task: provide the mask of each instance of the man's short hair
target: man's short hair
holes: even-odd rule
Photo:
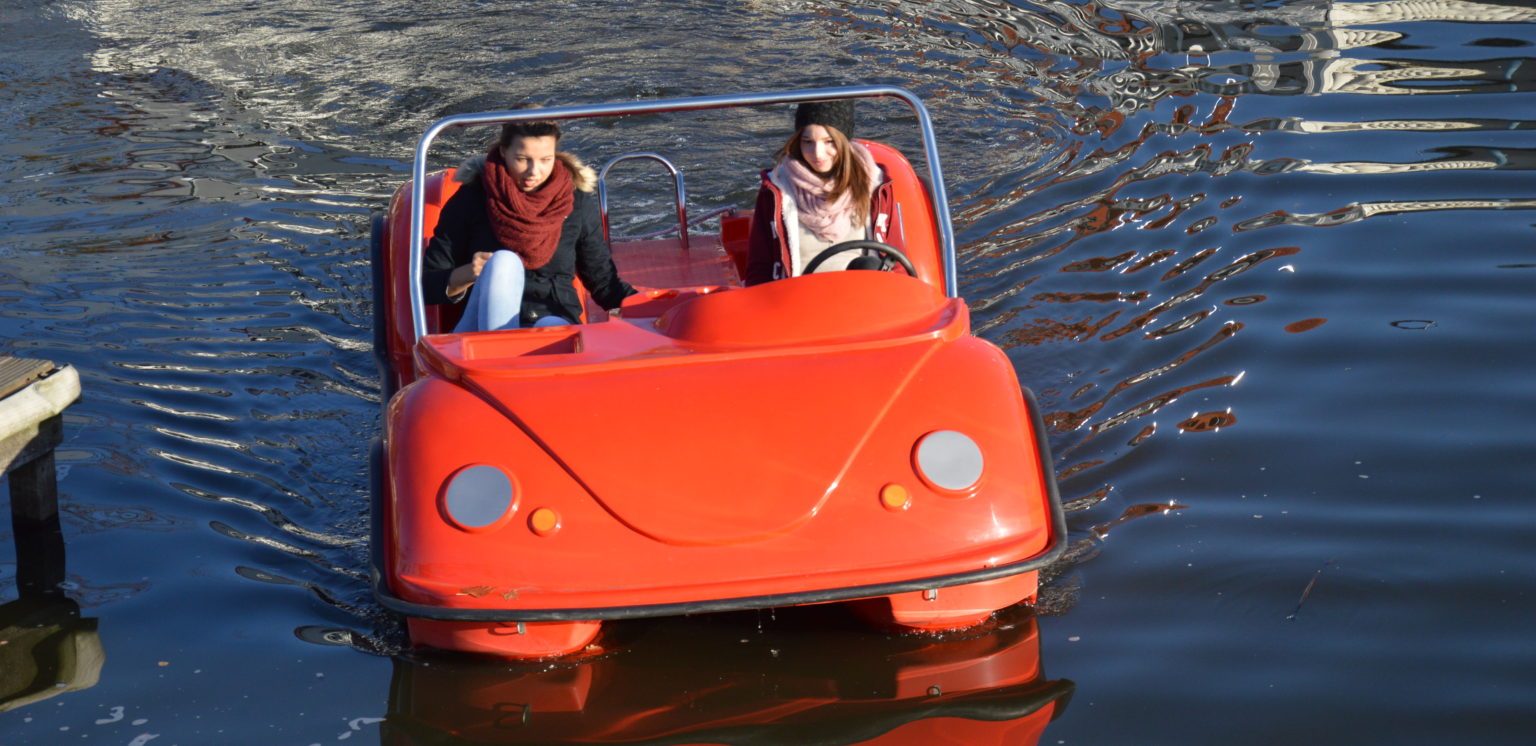
[[[504,148],[509,147],[515,138],[524,137],[554,137],[558,144],[561,134],[559,123],[552,120],[533,120],[503,124],[498,141],[498,145]],[[518,109],[537,109],[542,108],[539,104],[525,103],[513,108]]]

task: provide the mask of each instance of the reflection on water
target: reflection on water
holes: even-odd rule
[[[58,515],[53,510],[51,497],[44,503],[33,497],[28,511],[7,509],[0,513],[0,521],[12,529],[11,543],[15,546],[16,562],[0,581],[0,593],[17,597],[0,605],[0,714],[69,693],[97,686],[106,657],[96,618],[82,617],[82,607],[98,606],[130,596],[143,588],[90,587],[79,577],[66,572],[66,544]],[[7,468],[22,466],[10,462],[12,454],[1,461]],[[45,495],[51,488],[40,489]]]
[[[1036,619],[1020,609],[1005,611],[984,631],[948,638],[873,634],[838,607],[780,610],[765,624],[757,613],[695,617],[644,624],[617,625],[582,658],[551,664],[513,664],[456,656],[413,654],[395,658],[388,716],[380,727],[384,744],[679,743],[881,745],[951,743],[1033,746],[1048,723],[1063,713],[1075,688],[1070,680],[1045,678]]]
[[[1165,515],[1172,511],[1185,509],[1189,506],[1179,505],[1171,501],[1167,504],[1141,504],[1128,507],[1122,515],[1114,520],[1092,528],[1092,532],[1099,538],[1105,537],[1115,527],[1140,517],[1161,513]]]
[[[98,629],[98,619],[81,617],[81,604],[62,596],[50,598],[25,597],[0,605],[0,666],[0,713],[18,709],[72,692],[91,688],[98,684],[106,656]]]
[[[503,715],[551,742],[600,733],[614,741],[734,735],[733,724],[776,722],[757,739],[797,742],[810,728],[849,743],[890,738],[1024,739],[1040,736],[1025,684],[896,697],[892,682],[939,659],[961,671],[1038,647],[1083,690],[1046,737],[1070,743],[1175,743],[1268,740],[1515,743],[1535,725],[1525,618],[1533,611],[1529,450],[1530,289],[1536,14],[1527,4],[1493,1],[909,0],[868,3],[442,3],[16,0],[0,10],[10,44],[0,75],[0,353],[47,357],[79,369],[87,392],[65,427],[62,531],[71,539],[70,595],[122,638],[88,702],[65,695],[6,714],[0,742],[57,744],[60,731],[119,741],[317,743],[380,726],[394,739],[492,738]],[[364,444],[378,431],[365,225],[399,182],[419,132],[439,116],[518,102],[570,103],[884,81],[917,90],[935,115],[958,228],[962,287],[978,334],[1004,348],[1043,406],[1073,536],[1062,562],[1042,573],[1041,619],[966,641],[881,640],[798,627],[775,659],[736,618],[654,621],[588,662],[540,673],[399,653],[404,635],[367,595]],[[785,110],[615,120],[572,127],[563,144],[591,161],[652,149],[683,166],[696,210],[751,203],[757,173],[789,128]],[[665,227],[670,184],[636,173],[615,181],[625,233]],[[860,134],[916,152],[910,117],[895,106],[861,104]],[[446,136],[439,166],[480,148],[486,132]],[[492,711],[479,687],[558,707]],[[0,602],[17,597],[8,555],[0,558]]]
[[[1318,327],[1325,323],[1328,320],[1324,318],[1310,318],[1290,323],[1285,326],[1285,331],[1292,333],[1299,333],[1309,331]]]
[[[1201,414],[1197,414],[1186,420],[1178,423],[1177,427],[1184,432],[1217,432],[1223,427],[1229,427],[1237,421],[1237,417],[1230,412],[1210,412]]]

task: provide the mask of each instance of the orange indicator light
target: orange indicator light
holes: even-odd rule
[[[908,491],[902,485],[891,483],[882,488],[880,495],[882,505],[890,511],[901,511],[906,509],[910,503]]]
[[[535,534],[542,537],[547,537],[556,533],[561,527],[561,519],[558,513],[552,509],[542,507],[533,511],[530,517],[530,527]]]

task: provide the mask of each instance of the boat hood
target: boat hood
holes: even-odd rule
[[[466,372],[460,381],[499,409],[551,455],[615,517],[638,532],[673,545],[720,545],[759,541],[787,534],[811,519],[855,463],[864,444],[892,410],[893,404],[944,340],[931,335],[904,343],[836,352],[816,349],[714,361],[703,359],[637,369],[512,378]]]

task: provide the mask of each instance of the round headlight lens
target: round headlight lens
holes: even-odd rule
[[[978,445],[970,437],[955,431],[935,431],[923,437],[917,444],[915,455],[916,466],[924,479],[940,489],[958,492],[970,489],[981,479],[984,469],[983,455]]]
[[[463,469],[453,476],[447,488],[444,505],[449,516],[457,523],[467,528],[482,528],[497,522],[505,516],[513,503],[514,494],[511,480],[501,469],[488,465],[476,465]]]

